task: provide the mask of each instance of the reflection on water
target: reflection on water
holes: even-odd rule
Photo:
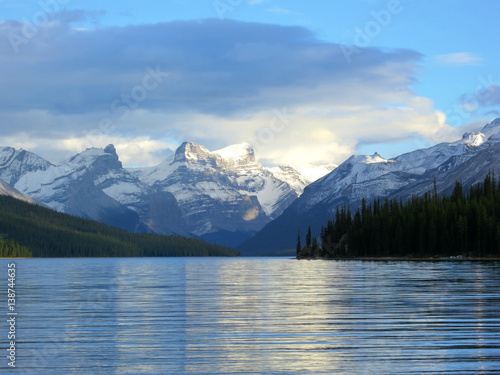
[[[474,373],[500,373],[500,263],[361,262],[299,261],[281,258],[266,259],[184,258],[143,259],[41,259],[16,261],[18,322],[17,329],[17,374],[305,374]],[[0,373],[9,373],[6,360],[0,360]],[[0,264],[6,285],[7,261],[1,260]],[[6,295],[2,294],[1,311],[5,311]],[[6,347],[6,337],[0,336],[2,347]],[[8,332],[5,322],[2,331]]]

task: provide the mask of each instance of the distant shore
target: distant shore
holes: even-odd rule
[[[494,257],[471,258],[469,257],[456,256],[454,257],[395,257],[371,257],[337,258],[324,258],[320,257],[314,258],[293,258],[299,260],[338,260],[347,261],[345,260],[362,261],[427,261],[431,262],[450,261],[500,261],[500,258]]]

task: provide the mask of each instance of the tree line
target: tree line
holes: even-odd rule
[[[27,247],[19,245],[19,244],[11,240],[5,239],[0,236],[0,258],[32,258],[32,253]]]
[[[202,240],[170,235],[159,235],[147,233],[133,233],[105,225],[95,221],[63,214],[47,208],[31,204],[6,196],[0,196],[0,232],[2,239],[0,243],[0,257],[65,257],[136,257],[195,256],[236,256],[240,254],[232,249],[214,244],[208,243]]]
[[[435,183],[433,191],[429,191],[422,197],[414,196],[405,203],[401,200],[376,199],[369,205],[363,198],[361,206],[353,215],[348,205],[336,209],[335,216],[321,231],[321,246],[311,236],[310,227],[306,240],[306,247],[301,247],[299,234],[297,246],[297,258],[319,257],[330,258],[382,257],[449,257],[453,256],[476,257],[500,257],[500,183],[496,181],[494,174],[489,173],[481,184],[473,185],[466,194],[461,183],[457,181],[451,196],[439,196]]]

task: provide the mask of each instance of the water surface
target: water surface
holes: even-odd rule
[[[114,259],[35,259],[17,260],[17,367],[15,371],[8,370],[7,359],[0,359],[0,373],[32,374],[343,374],[500,373],[500,263],[445,262],[298,261],[282,258],[164,258]],[[0,340],[3,348],[7,348],[7,322],[2,318]],[[0,279],[7,285],[7,260],[0,260]],[[6,311],[6,293],[1,293],[1,311]]]

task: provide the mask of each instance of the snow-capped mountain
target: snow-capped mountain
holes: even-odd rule
[[[262,166],[256,157],[254,151],[249,144],[239,144],[215,151],[211,151],[200,145],[190,142],[184,142],[174,154],[156,167],[133,170],[133,175],[157,191],[169,192],[175,196],[183,217],[186,228],[189,232],[208,240],[233,245],[252,235],[284,211],[299,195],[307,183],[297,171],[290,168],[284,179],[285,171],[280,175]],[[291,183],[293,174],[298,179]]]
[[[376,153],[370,156],[358,155],[352,156],[329,174],[306,187],[303,194],[278,218],[268,225],[254,237],[240,247],[249,254],[257,249],[267,250],[290,249],[294,248],[298,230],[305,235],[309,224],[318,236],[320,227],[333,217],[337,207],[345,204],[350,206],[353,211],[360,206],[363,197],[369,202],[378,197],[391,199],[396,198],[405,200],[414,195],[422,195],[433,188],[435,178],[439,193],[449,193],[458,179],[466,188],[475,183],[482,181],[489,170],[500,170],[500,117],[484,127],[481,132],[463,134],[463,139],[450,143],[442,143],[429,148],[415,151],[401,155],[393,159],[386,159]]]
[[[33,153],[23,150],[19,150],[9,147],[0,147],[0,179],[8,183],[9,185],[14,186],[19,180],[21,176],[38,171],[44,171],[51,167],[51,163]]]
[[[185,142],[174,153],[157,167],[130,170],[124,169],[112,144],[103,149],[90,148],[58,165],[54,165],[30,152],[8,148],[0,149],[0,178],[20,192],[56,210],[78,216],[93,219],[128,230],[201,237],[214,242],[235,245],[252,235],[282,213],[302,192],[309,181],[291,167],[272,169],[264,168],[257,159],[253,149],[247,144],[236,145],[212,152],[197,143]]]
[[[18,164],[24,167],[20,172],[12,162],[9,168],[4,168],[0,173],[0,178],[15,176],[10,182],[18,191],[58,211],[96,220],[128,230],[146,230],[142,226],[138,214],[103,192],[96,183],[109,171],[111,175],[122,168],[113,147],[109,146],[105,149],[89,149],[58,165],[53,165],[22,150],[15,153],[29,155],[28,163],[24,157],[23,162]],[[35,161],[30,165],[29,160]]]

